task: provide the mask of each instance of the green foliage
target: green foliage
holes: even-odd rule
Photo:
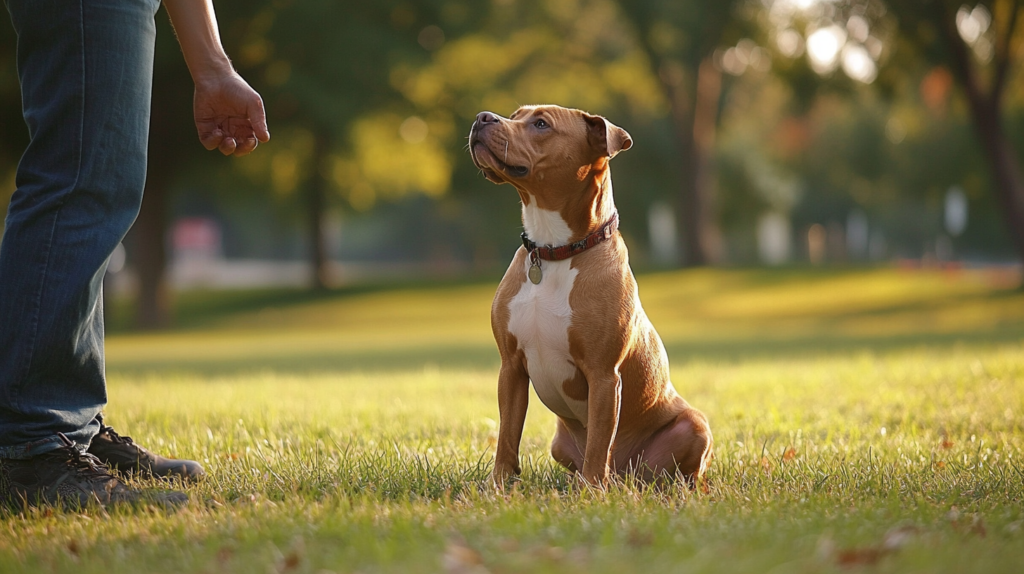
[[[367,3],[279,0],[217,2],[223,40],[238,69],[264,95],[274,140],[248,159],[228,161],[201,150],[190,122],[191,83],[166,17],[160,14],[155,78],[151,176],[155,185],[173,191],[186,211],[241,211],[264,207],[286,227],[295,227],[308,189],[320,185],[328,194],[327,208],[363,212],[423,195],[443,213],[464,215],[458,241],[491,253],[513,243],[518,213],[506,189],[494,190],[481,179],[464,152],[465,136],[475,114],[486,109],[506,115],[520,104],[553,102],[604,114],[630,131],[637,145],[615,161],[617,200],[638,261],[644,261],[647,209],[653,201],[673,202],[686,179],[676,98],[687,98],[701,59],[712,58],[722,70],[724,54],[742,42],[770,59],[770,70],[750,66],[738,77],[725,72],[713,155],[716,221],[725,228],[733,262],[752,263],[753,222],[767,210],[791,211],[797,237],[811,224],[844,221],[851,209],[859,209],[900,248],[890,253],[918,256],[940,229],[940,196],[954,183],[970,196],[970,225],[956,247],[987,258],[1009,254],[984,153],[973,132],[967,103],[953,83],[956,76],[937,26],[955,15],[961,3],[863,0],[813,3],[801,12],[793,2],[733,2],[573,0],[500,0],[478,4],[464,0],[389,0]],[[838,68],[818,74],[804,53],[785,55],[779,48],[780,33],[788,29],[805,36],[822,22],[845,26],[853,15],[865,19],[880,46],[877,77],[870,87],[852,80]],[[0,25],[0,206],[13,190],[13,172],[26,139],[16,82],[13,30]],[[985,88],[995,81],[1009,1],[983,1],[994,23],[983,36],[993,53],[973,44],[970,53]],[[1019,66],[1007,68],[1003,104],[1008,139],[1023,153],[1021,118],[1024,94]],[[1019,33],[1006,42],[1006,54],[1016,54],[1023,36]],[[260,227],[239,217],[232,224]]]

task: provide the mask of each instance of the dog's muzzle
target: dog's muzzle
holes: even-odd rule
[[[485,176],[493,181],[499,179],[498,172],[502,173],[510,177],[517,178],[525,177],[529,172],[529,167],[513,165],[506,163],[510,139],[497,136],[489,137],[490,131],[501,125],[501,118],[490,112],[481,112],[472,125],[469,145],[471,157],[477,167],[484,171]],[[490,144],[499,139],[504,143],[499,151],[493,150]],[[481,152],[490,155],[487,163],[482,162],[478,156]]]

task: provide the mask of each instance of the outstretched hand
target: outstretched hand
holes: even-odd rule
[[[270,138],[262,98],[237,73],[231,72],[207,81],[197,82],[194,100],[194,115],[200,141],[209,150],[218,149],[224,155],[244,156],[253,151],[260,142],[266,143]]]

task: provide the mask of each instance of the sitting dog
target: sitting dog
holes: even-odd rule
[[[508,183],[517,189],[522,203],[523,242],[498,288],[491,310],[492,329],[502,358],[497,391],[501,419],[492,480],[499,486],[520,472],[519,449],[532,381],[539,399],[559,417],[551,448],[552,458],[594,486],[606,485],[611,473],[633,473],[646,482],[680,475],[691,484],[705,471],[713,440],[706,417],[679,396],[670,381],[668,361],[662,341],[642,309],[623,238],[617,231],[619,218],[613,200],[609,160],[633,144],[628,132],[602,118],[578,110],[549,105],[521,107],[507,119],[486,111],[478,114],[469,135],[469,148],[473,161],[487,179],[497,184]]]

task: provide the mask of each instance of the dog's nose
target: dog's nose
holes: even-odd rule
[[[498,123],[500,118],[497,115],[487,111],[478,113],[476,120],[477,122],[482,125]]]

